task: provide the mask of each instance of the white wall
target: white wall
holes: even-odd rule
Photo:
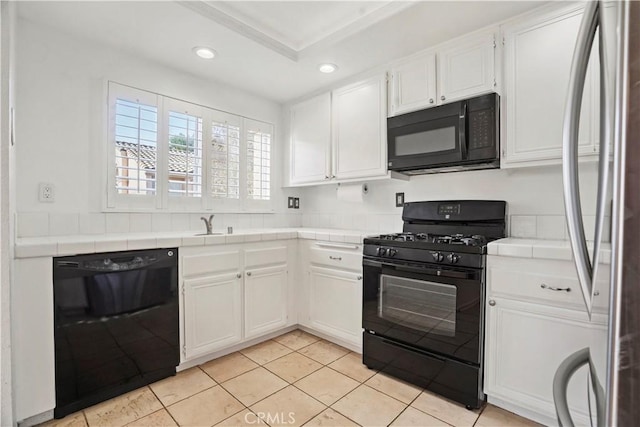
[[[395,208],[395,192],[405,192],[405,202],[429,200],[482,199],[507,201],[510,226],[509,235],[516,237],[536,237],[548,239],[566,239],[561,169],[559,165],[554,166],[444,173],[411,177],[410,181],[391,180],[380,182],[372,181],[368,183],[369,193],[365,195],[362,202],[350,202],[338,200],[336,194],[337,185],[331,185],[302,189],[301,204],[303,211],[303,225],[311,227],[327,227],[352,228],[376,232],[400,231],[402,227],[401,208]],[[596,169],[593,163],[581,163],[581,187],[587,231],[591,230],[594,222],[596,192],[595,187]]]
[[[282,170],[281,157],[276,154],[281,147],[281,110],[278,104],[231,87],[204,80],[89,41],[71,37],[58,31],[20,19],[18,28],[17,87],[17,188],[18,236],[111,232],[116,231],[139,231],[189,229],[202,226],[198,215],[178,214],[174,215],[100,214],[104,189],[101,182],[104,165],[101,153],[105,139],[104,83],[107,79],[222,110],[275,124],[275,171]],[[217,226],[274,226],[295,225],[300,216],[288,211],[289,215],[229,215],[217,218]],[[56,202],[40,203],[36,197],[39,182],[54,183]],[[286,213],[286,199],[280,187],[280,178],[275,176],[273,192],[276,212]]]

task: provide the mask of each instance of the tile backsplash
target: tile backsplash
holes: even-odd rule
[[[89,234],[138,233],[151,232],[188,231],[204,231],[204,225],[200,218],[211,214],[171,213],[101,213],[75,214],[30,212],[17,214],[17,237],[35,237]],[[385,233],[402,231],[402,221],[400,213],[370,214],[286,213],[262,214],[226,214],[214,214],[214,230],[225,230],[229,226],[239,229],[248,229],[290,227],[329,228]],[[567,228],[564,215],[509,215],[506,235],[511,237],[556,240],[568,240]],[[584,221],[588,241],[593,239],[595,223],[595,216],[585,216]],[[610,241],[610,217],[605,217],[604,240]]]
[[[135,233],[156,232],[205,231],[205,227],[200,217],[204,216],[208,218],[211,213],[90,213],[85,214],[67,213],[56,213],[26,212],[17,214],[17,237],[36,237],[91,234]],[[226,230],[230,226],[238,229],[261,228],[298,227],[302,225],[302,213],[244,214],[215,214],[213,225],[214,230]]]

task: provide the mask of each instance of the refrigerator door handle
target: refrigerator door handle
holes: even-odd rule
[[[605,27],[609,25],[603,17],[602,9],[604,6],[599,2],[598,20],[599,30],[600,86],[600,108],[599,165],[594,241],[592,260],[591,293],[589,298],[593,299],[596,287],[594,282],[596,278],[599,265],[605,214],[607,201],[606,196],[609,183],[610,163],[610,150],[612,138],[612,130],[611,125],[613,121],[612,106],[609,98],[613,90],[608,84],[610,80],[608,62],[611,54],[608,50],[607,42],[604,35],[609,32]]]
[[[591,385],[594,391],[597,408],[597,427],[605,427],[605,414],[604,402],[605,400],[604,391],[597,377],[596,371],[591,359],[589,347],[580,350],[572,354],[565,359],[558,368],[553,379],[553,398],[559,425],[561,427],[572,427],[575,425],[571,417],[567,399],[567,390],[569,382],[574,373],[581,367],[585,365],[589,365],[589,375],[591,379]]]
[[[568,96],[565,109],[565,115],[563,129],[563,145],[562,152],[563,186],[566,217],[570,241],[575,262],[580,286],[589,316],[591,315],[592,297],[593,288],[592,283],[593,273],[587,247],[580,200],[578,170],[578,135],[581,106],[590,53],[599,21],[599,5],[597,1],[589,1],[586,6],[580,28],[572,62]]]

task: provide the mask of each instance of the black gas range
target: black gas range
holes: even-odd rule
[[[364,239],[363,262],[364,283],[363,292],[363,362],[368,366],[434,391],[473,408],[481,406],[485,399],[482,390],[486,246],[489,242],[505,236],[506,203],[502,201],[461,200],[406,203],[403,210],[403,232],[372,237]]]

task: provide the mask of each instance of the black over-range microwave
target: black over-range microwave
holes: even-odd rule
[[[500,163],[499,130],[499,96],[494,93],[489,94],[436,107],[388,118],[387,125],[388,147],[388,169],[409,174],[419,174],[470,169],[498,168]]]

